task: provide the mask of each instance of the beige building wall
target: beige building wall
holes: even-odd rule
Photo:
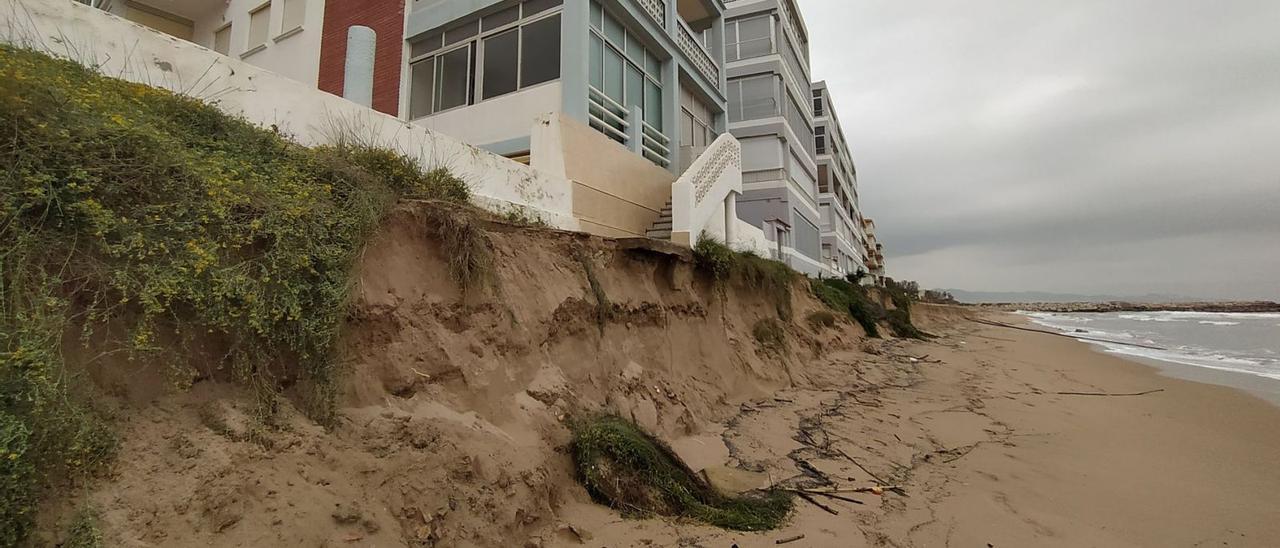
[[[662,208],[671,197],[671,187],[675,176],[594,129],[559,113],[554,113],[536,122],[531,143],[533,168],[554,173],[560,173],[573,182],[573,212],[583,231],[607,237],[642,237],[659,216]]]

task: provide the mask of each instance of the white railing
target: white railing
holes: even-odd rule
[[[731,134],[726,133],[719,136],[672,186],[672,242],[694,245],[700,234],[705,231],[722,236],[730,245],[734,243],[739,224],[736,214],[736,196],[742,192],[741,145]]]
[[[630,124],[627,120],[630,110],[615,101],[606,94],[592,86],[588,86],[589,90],[588,97],[588,110],[589,124],[620,143],[627,144],[629,140],[629,135],[628,131]]]
[[[646,122],[641,121],[641,152],[646,158],[663,167],[670,165],[671,161],[670,138],[664,135],[658,130]]]
[[[646,13],[658,23],[660,27],[665,28],[666,24],[665,20],[666,10],[666,5],[664,0],[637,0]]]
[[[714,84],[718,85],[719,79],[719,68],[703,45],[696,38],[694,33],[683,20],[677,19],[678,29],[675,38],[677,45],[695,67],[709,80]]]

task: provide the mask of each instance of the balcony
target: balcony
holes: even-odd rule
[[[720,68],[719,64],[700,38],[703,33],[719,15],[716,9],[703,0],[676,0],[676,16],[670,26],[668,23],[667,10],[668,3],[664,0],[636,0],[637,4],[661,27],[668,30],[680,51],[694,68],[712,83],[718,85],[720,77]]]

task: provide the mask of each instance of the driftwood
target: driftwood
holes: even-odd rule
[[[1154,389],[1141,392],[1127,393],[1115,393],[1093,392],[1072,392],[1068,391],[1064,392],[1054,392],[1054,394],[1059,395],[1090,396],[1122,397],[1129,396],[1141,396],[1165,391],[1163,389]]]
[[[833,515],[839,515],[839,512],[832,508],[818,501],[804,491],[797,490],[794,491],[796,495],[817,507]]]
[[[776,540],[775,543],[777,545],[785,544],[797,541],[805,538],[804,534],[794,536]]]
[[[1158,350],[1168,350],[1165,348],[1157,346],[1093,338],[1085,337],[1069,334],[1023,327],[988,320],[978,319],[972,319],[977,323],[992,326],[1063,337],[1080,340],[1113,344]]]
[[[797,493],[814,494],[852,493],[874,493],[886,491],[901,491],[903,488],[897,485],[885,485],[878,486],[851,488],[817,489],[796,489]]]

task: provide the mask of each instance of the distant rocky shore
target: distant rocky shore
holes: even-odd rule
[[[1269,301],[1207,302],[1140,303],[1117,301],[1106,302],[1030,303],[985,303],[972,305],[977,307],[1009,311],[1018,310],[1038,312],[1073,313],[1104,312],[1184,311],[1193,312],[1242,313],[1280,313],[1280,303]]]

